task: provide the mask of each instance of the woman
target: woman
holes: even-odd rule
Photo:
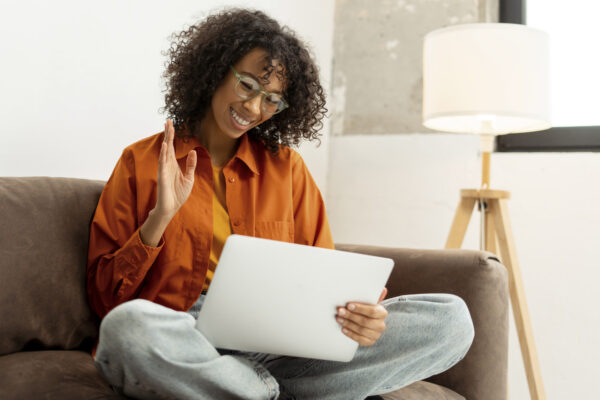
[[[330,248],[334,247],[321,195],[299,154],[289,148],[304,139],[316,140],[326,108],[317,69],[304,45],[294,34],[261,12],[235,9],[215,14],[175,36],[165,76],[167,80],[166,109],[173,119],[168,119],[163,131],[126,147],[103,191],[91,226],[87,278],[88,298],[93,309],[102,319],[100,335],[92,355],[98,368],[115,390],[135,398],[218,399],[242,398],[247,399],[358,399],[391,391],[449,368],[466,354],[473,337],[472,324],[464,302],[452,295],[421,295],[396,297],[376,304],[350,303],[340,307],[336,317],[344,334],[361,344],[352,362],[345,363],[214,349],[194,326],[226,237],[235,233]]]

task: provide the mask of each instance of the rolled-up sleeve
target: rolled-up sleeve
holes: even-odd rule
[[[321,193],[307,167],[299,154],[292,151],[292,185],[294,216],[294,242],[301,244],[333,249],[334,245],[323,199]]]
[[[146,246],[141,240],[139,232],[140,228],[137,206],[135,166],[131,152],[127,148],[118,161],[100,197],[90,228],[86,277],[88,300],[93,310],[102,318],[114,307],[133,298],[143,282],[146,275],[164,245],[164,241],[162,237],[157,247]]]

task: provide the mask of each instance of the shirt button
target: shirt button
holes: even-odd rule
[[[235,178],[231,177],[230,176],[229,181],[230,183],[234,183],[235,182]]]
[[[240,224],[241,223],[237,220],[233,222],[233,226],[238,227]]]

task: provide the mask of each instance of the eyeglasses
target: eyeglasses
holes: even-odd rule
[[[263,112],[273,115],[279,113],[289,106],[282,96],[276,93],[271,93],[261,89],[260,85],[254,78],[240,74],[231,66],[231,68],[237,80],[235,84],[235,93],[240,97],[247,100],[255,97],[258,95],[263,94],[261,101],[261,108]]]

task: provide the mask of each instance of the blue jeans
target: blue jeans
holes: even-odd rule
[[[138,299],[121,304],[109,312],[101,322],[99,343],[94,361],[98,369],[116,391],[130,397],[144,399],[278,399],[281,385],[297,399],[363,399],[370,395],[387,393],[446,370],[464,358],[475,335],[469,312],[463,300],[451,294],[421,294],[395,297],[382,302],[388,312],[387,327],[375,345],[368,347],[359,347],[351,362],[338,362],[218,349],[214,348],[195,327],[195,321],[204,299],[203,294],[188,312],[179,312],[146,300]]]

